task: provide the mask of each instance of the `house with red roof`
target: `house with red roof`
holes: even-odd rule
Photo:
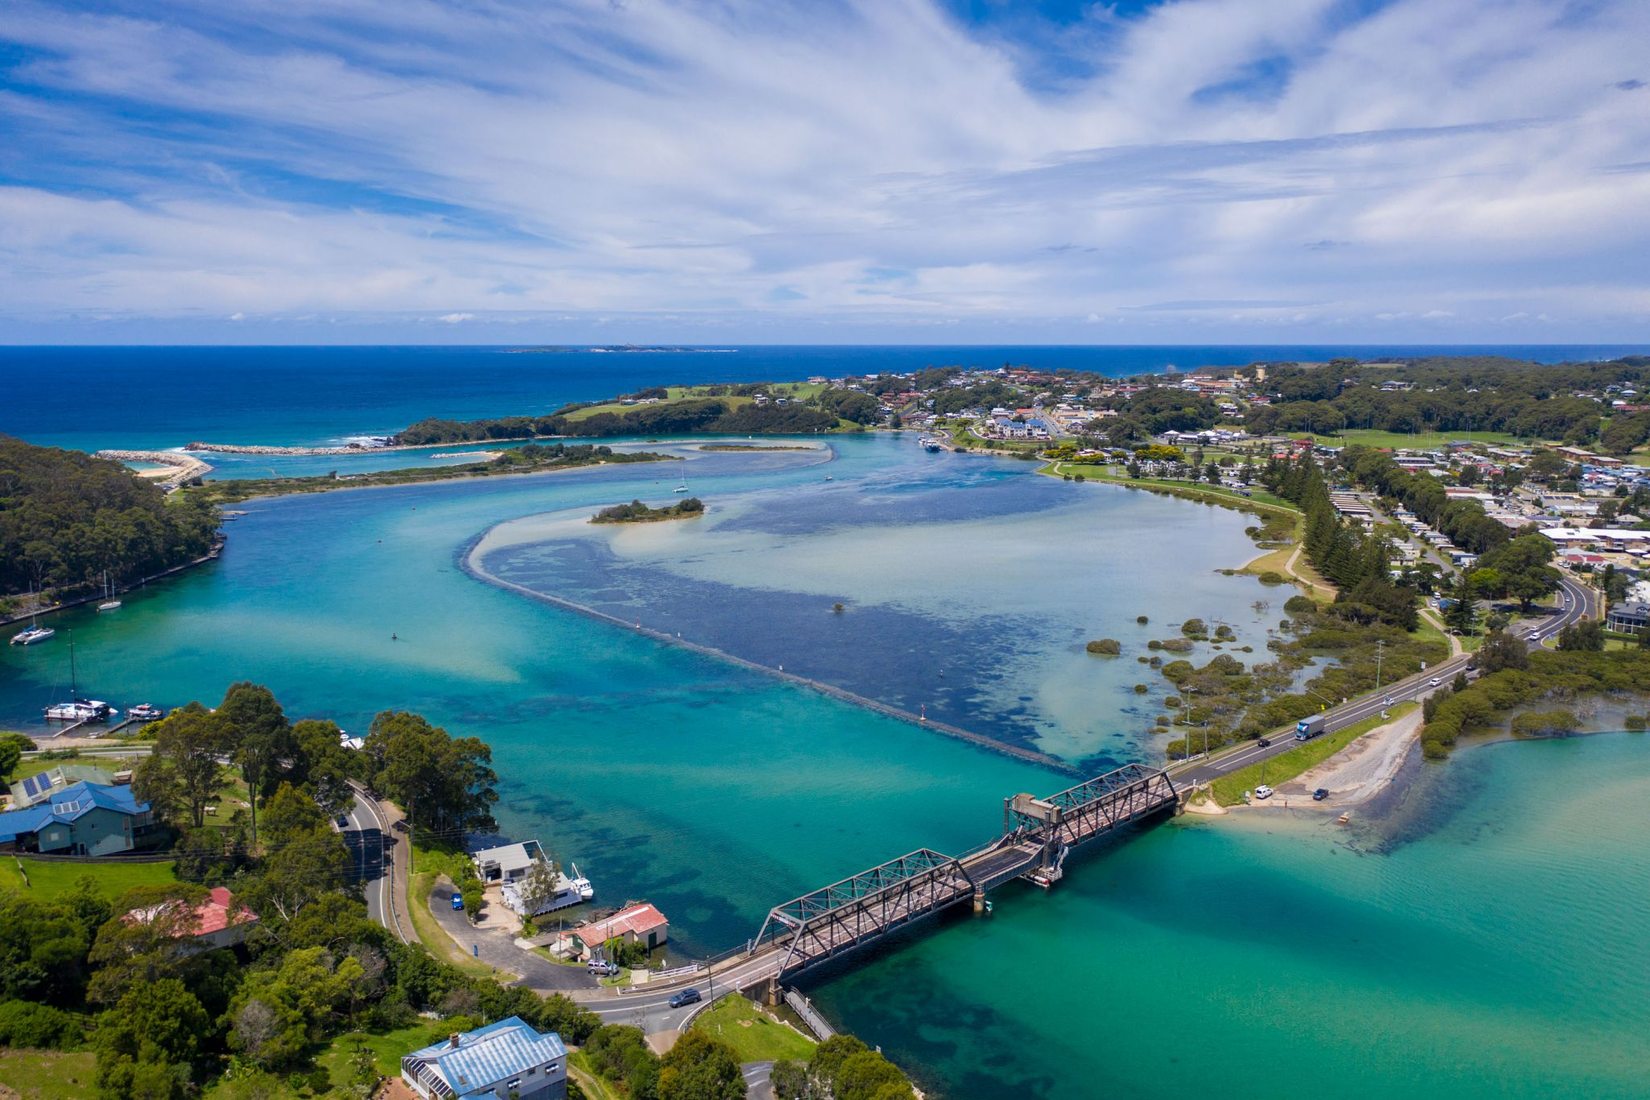
[[[231,947],[244,941],[247,933],[259,920],[257,914],[237,902],[229,889],[220,886],[209,889],[207,896],[187,914],[178,916],[175,934],[180,937],[187,935],[199,943],[202,950]],[[174,900],[155,906],[129,911],[124,919],[129,922],[150,923],[163,914],[171,916],[183,902]]]

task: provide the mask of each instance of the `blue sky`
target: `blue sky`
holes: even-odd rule
[[[1650,340],[1650,5],[1638,0],[1203,0],[1082,4],[1073,0],[464,0],[152,0],[75,5],[12,0],[0,5],[0,342],[919,342],[923,343],[1636,342]]]

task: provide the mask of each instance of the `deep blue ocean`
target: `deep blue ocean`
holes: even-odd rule
[[[570,401],[593,400],[649,386],[703,382],[794,381],[817,375],[913,370],[937,364],[992,368],[1008,364],[1092,371],[1114,377],[1151,371],[1291,360],[1322,361],[1342,354],[1366,358],[1431,354],[1496,354],[1545,362],[1601,359],[1648,350],[1641,346],[1495,346],[1031,346],[729,346],[718,349],[604,352],[584,348],[530,352],[494,347],[0,347],[0,431],[38,443],[90,450],[103,448],[164,449],[195,441],[243,444],[327,444],[358,436],[390,434],[423,417],[471,418],[548,412]]]

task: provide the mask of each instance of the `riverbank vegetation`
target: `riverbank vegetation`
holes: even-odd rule
[[[908,1100],[915,1095],[910,1084],[899,1070],[880,1053],[853,1036],[837,1035],[818,1045],[805,1063],[788,1059],[777,1061],[771,1071],[770,1080],[776,1100]]]
[[[1435,695],[1426,702],[1422,747],[1428,758],[1443,758],[1463,736],[1485,733],[1531,734],[1575,729],[1574,714],[1553,714],[1572,711],[1576,702],[1590,696],[1637,699],[1650,689],[1650,648],[1640,647],[1608,651],[1584,648],[1531,652],[1518,659],[1514,645],[1496,644],[1492,652],[1489,642],[1479,654],[1484,673],[1478,680]],[[1508,717],[1513,711],[1539,706],[1546,716],[1525,722],[1522,728]]]
[[[256,497],[332,491],[338,489],[379,487],[495,476],[534,473],[596,465],[678,460],[672,456],[646,451],[617,451],[602,445],[553,443],[549,444],[528,444],[505,451],[485,461],[446,466],[405,468],[350,474],[332,473],[314,476],[258,479],[225,479],[207,482],[175,494],[213,504],[232,504]]]
[[[704,514],[705,507],[702,501],[695,497],[688,497],[672,505],[664,507],[651,507],[636,499],[628,504],[611,506],[598,511],[589,522],[597,524],[637,523],[695,517]]]
[[[8,436],[0,436],[0,598],[50,591],[57,600],[97,591],[105,576],[116,586],[200,558],[213,547],[220,521],[211,501],[169,495],[117,462],[57,448],[35,446]]]

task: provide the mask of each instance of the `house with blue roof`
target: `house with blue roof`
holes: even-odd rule
[[[566,1100],[566,1047],[557,1033],[540,1033],[518,1017],[511,1017],[469,1032],[452,1035],[447,1041],[407,1054],[402,1060],[402,1078],[406,1085],[426,1100]]]
[[[154,824],[149,803],[137,801],[130,788],[81,781],[51,789],[44,799],[22,809],[0,813],[0,851],[33,852],[68,855],[105,856],[131,851]]]

